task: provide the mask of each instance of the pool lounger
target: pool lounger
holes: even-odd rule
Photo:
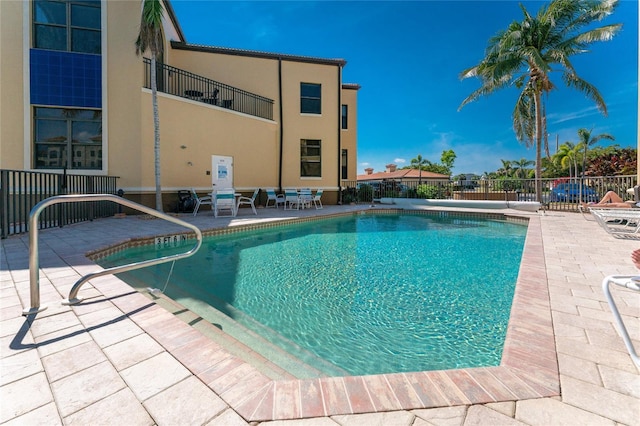
[[[599,224],[609,233],[613,235],[632,235],[637,234],[640,229],[640,209],[608,208],[589,208],[589,211]]]

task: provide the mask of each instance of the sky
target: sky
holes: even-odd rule
[[[368,167],[381,172],[391,163],[404,168],[418,155],[438,164],[443,151],[451,149],[457,154],[452,174],[473,173],[480,175],[500,169],[503,160],[535,159],[535,148],[528,148],[517,140],[512,128],[512,113],[519,91],[515,88],[505,89],[471,103],[458,111],[461,102],[481,85],[476,78],[460,80],[460,72],[477,64],[483,57],[489,39],[512,22],[522,20],[521,4],[534,15],[546,2],[505,0],[437,1],[240,1],[172,0],[172,5],[188,43],[203,45],[345,60],[342,83],[356,83],[362,87],[358,92],[358,175]],[[608,116],[603,116],[592,101],[579,91],[565,87],[558,72],[552,72],[551,79],[558,88],[549,94],[546,102],[550,150],[555,153],[556,143],[577,142],[577,131],[581,128],[592,130],[593,134],[609,133],[615,137],[615,142],[599,142],[601,146],[613,144],[636,147],[638,143],[638,0],[621,0],[614,13],[597,25],[623,23],[623,28],[611,41],[592,44],[588,52],[574,56],[572,61],[579,76],[596,87],[603,97],[608,109]]]

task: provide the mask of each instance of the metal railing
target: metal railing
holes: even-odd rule
[[[114,195],[117,191],[117,176],[70,175],[65,172],[61,173],[54,173],[38,171],[10,170],[2,169],[0,173],[0,237],[4,239],[9,235],[28,232],[29,212],[39,202],[51,196],[70,194],[105,193]],[[74,223],[112,216],[117,212],[116,207],[111,203],[97,202],[89,202],[68,206],[62,206],[47,212],[41,216],[37,224],[38,228],[42,229],[68,225]]]
[[[536,201],[535,179],[484,179],[457,181],[447,180],[433,180],[423,179],[421,183],[414,180],[391,179],[374,181],[347,181],[342,184],[342,203],[359,202],[371,203],[379,201],[383,198],[412,198],[435,199],[522,201]],[[549,210],[577,211],[581,202],[598,202],[610,189],[626,200],[633,200],[633,194],[627,191],[638,184],[637,175],[627,176],[541,179],[542,193],[542,204]]]
[[[119,273],[189,257],[198,251],[202,243],[202,233],[196,226],[161,212],[115,195],[107,194],[87,194],[85,195],[63,195],[51,197],[40,202],[34,206],[30,214],[29,220],[31,227],[31,231],[29,235],[29,261],[30,283],[30,308],[23,310],[23,315],[32,315],[47,308],[40,305],[39,277],[38,229],[37,224],[40,213],[47,207],[51,205],[66,203],[75,203],[89,201],[110,201],[145,213],[191,229],[195,232],[197,241],[195,246],[190,250],[186,252],[109,268],[84,275],[74,284],[67,299],[63,300],[63,305],[71,305],[79,303],[82,299],[76,297],[81,286],[90,279],[105,275]]]
[[[156,71],[158,91],[229,109],[254,116],[271,120],[273,119],[273,100],[187,71],[161,63],[157,63]],[[151,60],[144,57],[144,88],[151,88]]]

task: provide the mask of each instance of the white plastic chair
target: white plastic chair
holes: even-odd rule
[[[299,192],[299,197],[300,203],[302,208],[311,207],[311,203],[313,202],[313,198],[311,189],[307,188],[301,188]]]
[[[243,205],[249,205],[253,211],[254,214],[257,215],[257,212],[255,206],[255,200],[258,194],[260,188],[256,188],[252,196],[253,197],[248,197],[240,196],[238,199],[236,208],[236,212],[239,211],[240,206]]]
[[[217,217],[221,211],[229,211],[234,218],[237,213],[236,207],[235,194],[235,189],[222,189],[218,190],[214,193],[214,203],[213,207],[214,211],[214,216]]]
[[[196,216],[201,205],[209,205],[213,207],[213,200],[211,196],[207,196],[199,197],[194,188],[191,188],[192,197],[193,197],[196,203],[196,204],[193,211],[193,215]]]
[[[265,204],[265,208],[273,207],[278,208],[279,205],[283,205],[283,207],[285,203],[285,199],[284,195],[280,194],[276,194],[275,189],[273,188],[266,188],[267,198],[267,200]],[[273,205],[269,205],[271,201],[273,201]]]
[[[299,196],[297,190],[289,188],[285,190],[285,197],[284,210],[293,210],[293,206],[295,205],[295,209],[298,210],[301,204]]]
[[[318,189],[312,199],[314,205],[316,209],[321,209],[324,207],[323,206],[321,202],[321,198],[323,191],[323,189]]]

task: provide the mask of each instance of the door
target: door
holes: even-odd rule
[[[215,190],[227,188],[233,188],[233,157],[227,156],[222,156],[212,155],[212,179],[213,189]]]

